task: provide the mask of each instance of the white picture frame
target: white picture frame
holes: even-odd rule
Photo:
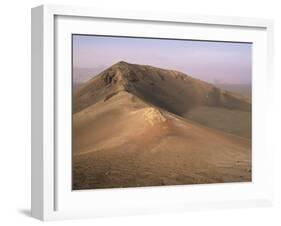
[[[180,211],[200,209],[219,208],[247,207],[271,205],[273,201],[273,154],[266,140],[266,118],[270,114],[271,108],[268,102],[273,78],[272,68],[273,60],[273,21],[264,19],[214,16],[188,15],[168,13],[141,12],[93,9],[80,7],[49,5],[44,5],[32,9],[32,187],[31,213],[33,217],[43,220],[48,220],[136,214],[171,211]],[[65,109],[69,109],[71,99],[67,85],[71,80],[71,68],[62,65],[69,65],[70,58],[69,34],[77,32],[94,32],[88,28],[94,23],[98,27],[104,20],[109,21],[110,34],[115,34],[114,25],[125,21],[128,27],[137,23],[145,30],[131,28],[130,35],[150,35],[143,30],[151,31],[150,26],[190,26],[194,27],[193,33],[186,33],[184,38],[210,40],[237,41],[249,41],[254,43],[253,86],[253,181],[249,183],[195,185],[191,185],[138,188],[114,189],[73,192],[69,186],[71,157],[69,148],[69,120],[71,116],[68,111],[58,111],[61,100],[67,98]],[[235,29],[240,31],[230,38]],[[62,156],[67,163],[61,163]],[[103,34],[104,30],[100,29],[98,33]],[[182,34],[175,31],[174,36]],[[158,36],[165,35],[159,31]],[[61,131],[62,127],[67,129]],[[84,204],[82,209],[80,203]]]

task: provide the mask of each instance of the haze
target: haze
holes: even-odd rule
[[[74,81],[78,83],[83,82],[119,61],[124,61],[132,63],[150,65],[162,68],[177,70],[205,81],[218,84],[251,84],[251,70],[252,58],[251,53],[252,47],[252,43],[217,42],[203,41],[181,40],[154,39],[144,38],[136,38],[114,37],[86,35],[73,35],[73,61]]]

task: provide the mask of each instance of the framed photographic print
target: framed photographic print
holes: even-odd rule
[[[32,9],[32,216],[43,220],[136,214],[197,209],[219,208],[270,205],[272,201],[272,153],[267,142],[266,120],[270,112],[269,92],[272,81],[272,21],[261,19],[189,15],[146,12],[130,12],[47,5]]]

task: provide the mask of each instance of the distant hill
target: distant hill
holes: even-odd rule
[[[106,69],[106,66],[98,66],[100,67],[86,68],[80,68],[74,67],[73,70],[73,83],[74,89],[78,88],[81,85],[88,80],[102,71]]]
[[[252,91],[252,87],[251,84],[215,84],[217,87],[222,89],[226,90],[243,95],[246,97],[251,98]]]

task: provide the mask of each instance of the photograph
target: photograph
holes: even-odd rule
[[[89,34],[72,34],[72,190],[118,188],[221,183],[252,182],[252,42],[237,42],[147,37],[112,36]]]

